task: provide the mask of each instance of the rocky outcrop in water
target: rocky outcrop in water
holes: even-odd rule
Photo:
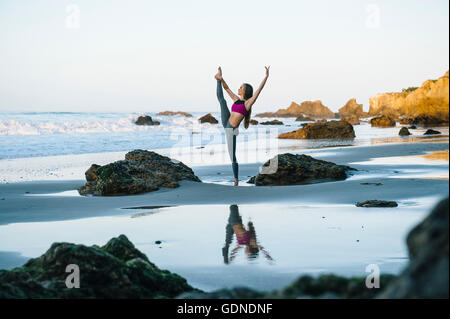
[[[392,127],[396,126],[396,121],[393,117],[385,115],[381,115],[383,116],[376,117],[371,119],[370,122],[372,127]]]
[[[449,120],[449,72],[447,71],[445,75],[435,80],[427,80],[418,88],[413,88],[402,91],[404,92],[379,94],[369,99],[370,105],[369,114],[373,116],[382,114],[394,117],[403,116],[410,118],[408,124],[414,124],[418,125],[427,124],[448,124]]]
[[[0,270],[0,298],[172,298],[182,293],[194,290],[187,283],[185,279],[166,270],[162,270],[149,261],[146,255],[140,252],[128,239],[124,234],[112,239],[104,247],[83,245],[68,243],[55,243],[41,256],[30,260],[21,267],[15,268],[9,271]],[[67,288],[66,283],[67,277],[74,271],[65,272],[68,265],[77,265],[79,269],[79,288]],[[69,280],[74,285],[75,281]]]
[[[306,115],[301,114],[301,115],[297,117],[295,121],[315,121],[315,119],[310,117],[304,116]]]
[[[313,183],[329,181],[342,180],[347,179],[347,171],[356,170],[350,167],[316,159],[310,156],[302,154],[283,153],[276,156],[263,164],[258,175],[251,178],[248,182],[256,186],[277,185],[293,185]]]
[[[127,195],[143,193],[157,190],[161,187],[175,188],[179,186],[178,181],[183,180],[188,180],[197,182],[201,182],[198,177],[194,175],[193,170],[181,162],[169,158],[152,151],[140,150],[135,150],[125,154],[125,160],[118,161],[102,166],[94,164],[85,172],[87,183],[78,189],[80,195],[112,196]]]
[[[436,298],[449,299],[449,199],[445,198],[432,211],[427,218],[409,232],[406,240],[409,252],[410,262],[408,266],[393,284],[387,288],[385,292],[381,293],[377,298],[389,298],[402,299],[406,298],[425,299]]]
[[[323,118],[332,119],[336,116],[334,114],[328,107],[324,106],[320,100],[315,101],[303,101],[300,105],[294,102],[286,109],[280,109],[275,112],[267,112],[261,113],[254,115],[257,117],[298,117],[302,115],[307,117],[314,118]]]
[[[259,123],[261,125],[283,125],[283,122],[275,119],[276,120],[268,121],[267,121]]]
[[[359,118],[367,116],[367,115],[368,114],[363,111],[363,105],[356,102],[356,99],[353,98],[348,101],[343,107],[338,110],[339,117],[342,119],[345,118]]]
[[[408,128],[404,127],[402,127],[399,132],[399,135],[402,136],[407,136],[411,135],[410,130],[409,132]]]
[[[432,129],[428,129],[424,134],[425,135],[436,135],[443,134],[439,131],[437,131]]]
[[[151,117],[152,116],[139,116],[135,123],[137,125],[160,125],[160,122],[158,121],[153,121]]]
[[[252,119],[250,119],[250,124],[253,125],[257,125],[260,123],[256,120]]]
[[[308,123],[301,128],[295,131],[280,134],[277,138],[286,139],[342,139],[353,138],[355,137],[355,133],[352,125],[345,121],[328,121],[330,122]]]
[[[172,116],[181,115],[187,117],[191,117],[193,116],[189,113],[181,111],[175,111],[177,112],[171,111],[164,111],[157,113],[157,115],[166,116]]]
[[[199,118],[198,121],[201,123],[206,123],[217,124],[218,122],[211,113],[209,113]]]

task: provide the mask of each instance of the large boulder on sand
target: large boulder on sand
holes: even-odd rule
[[[376,117],[371,119],[370,122],[372,127],[392,127],[396,126],[396,122],[394,118],[386,115],[381,115],[383,116]]]
[[[42,256],[29,260],[24,266],[8,271],[0,269],[0,298],[112,298],[173,298],[181,293],[194,290],[187,283],[185,279],[166,270],[162,270],[149,261],[147,257],[132,244],[124,234],[113,238],[103,247],[95,246],[87,246],[69,243],[54,243]],[[66,272],[66,267],[71,264],[79,266],[80,282],[79,288],[67,288],[66,280],[70,273]]]
[[[291,139],[315,139],[338,138],[355,138],[355,133],[352,125],[345,121],[331,121],[327,122],[313,123],[308,123],[304,126],[296,131],[279,134],[278,138]]]
[[[262,165],[261,169],[259,174],[251,178],[248,182],[256,186],[275,185],[294,185],[328,181],[343,180],[347,178],[347,171],[354,170],[353,168],[342,165],[338,165],[334,163],[316,159],[310,156],[302,154],[283,153],[274,157]]]
[[[148,192],[157,190],[161,187],[175,188],[179,186],[178,181],[183,180],[188,180],[201,182],[197,176],[195,176],[191,168],[180,162],[152,151],[140,150],[135,150],[125,155],[125,160],[118,161],[102,166],[94,164],[85,172],[87,183],[78,189],[79,193],[82,195],[92,194],[98,196],[112,196],[136,194]]]
[[[412,298],[418,299],[441,298],[448,299],[449,295],[449,200],[447,197],[437,205],[432,211],[429,216],[413,229],[407,236],[407,244],[409,252],[410,262],[408,266],[394,283],[387,288],[378,298],[395,298],[399,299]]]
[[[207,114],[203,116],[198,119],[200,123],[206,123],[217,124],[218,122],[218,120],[214,118],[214,116],[210,113]]]

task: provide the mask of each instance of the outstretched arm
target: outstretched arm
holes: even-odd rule
[[[269,75],[269,73],[270,65],[269,67],[265,67],[266,71],[266,75],[259,87],[254,93],[252,97],[246,101],[248,103],[248,107],[252,106],[255,102],[261,92],[263,88],[264,87]]]
[[[239,100],[239,97],[230,90],[232,89],[230,89],[225,81],[222,76],[222,70],[220,66],[218,69],[218,72],[215,77],[217,80],[221,81],[223,87],[228,94],[234,102],[237,100]]]
[[[233,101],[234,102],[240,99],[239,98],[239,97],[231,91],[231,90],[228,86],[224,79],[222,77],[222,83],[223,87]]]

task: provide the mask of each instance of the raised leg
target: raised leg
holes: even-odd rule
[[[230,116],[230,112],[227,106],[226,100],[224,99],[221,81],[217,80],[217,89],[216,91],[218,100],[220,104],[221,112],[221,121],[224,128],[227,126],[228,120]]]

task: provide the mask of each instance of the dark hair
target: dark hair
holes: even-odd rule
[[[244,98],[246,100],[252,97],[253,95],[253,88],[250,84],[246,83],[244,83],[245,87]]]
[[[250,84],[246,83],[244,83],[245,88],[244,95],[244,99],[246,99],[246,100],[252,97],[253,95],[253,88]],[[248,129],[250,123],[251,111],[251,107],[250,109],[245,116],[244,124],[244,128],[247,129]]]

